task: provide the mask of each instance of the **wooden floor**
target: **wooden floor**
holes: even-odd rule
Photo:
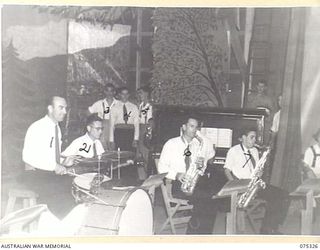
[[[292,202],[285,222],[280,229],[281,232],[286,235],[300,235],[300,213],[299,209],[302,204],[298,202]],[[166,218],[163,202],[162,196],[160,190],[156,190],[155,201],[154,218],[155,226],[155,231],[158,232]],[[3,215],[6,206],[7,200],[7,193],[9,188],[17,186],[13,179],[2,180],[1,197],[1,214]],[[225,234],[225,213],[218,213],[215,224],[213,234],[221,235]],[[313,230],[312,235],[320,235],[320,211],[316,211],[315,219],[313,225]],[[178,234],[184,234],[187,226],[177,227]],[[163,231],[161,234],[172,234],[168,227],[168,230]],[[246,234],[254,234],[249,228]]]

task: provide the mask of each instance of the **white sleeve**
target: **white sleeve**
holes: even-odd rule
[[[226,159],[225,163],[224,168],[230,170],[232,173],[234,164],[233,160],[234,162],[233,157],[234,157],[233,154],[233,150],[231,147],[227,153]]]
[[[139,122],[140,124],[139,117],[139,111],[136,105],[135,104],[133,109],[134,115],[133,113],[134,117],[134,140],[139,140]]]
[[[310,147],[305,151],[303,162],[311,168],[313,161],[314,155]]]
[[[88,109],[91,114],[96,113],[100,112],[99,111],[98,107],[99,103],[98,101],[96,102],[91,106],[88,108]]]
[[[111,109],[110,114],[110,133],[109,138],[110,142],[114,142],[114,131],[115,121],[117,113],[116,110],[117,110],[116,107],[115,105],[115,107]]]
[[[177,171],[175,171],[172,165],[171,159],[172,157],[171,153],[172,151],[171,144],[168,140],[163,147],[160,157],[158,165],[158,173],[168,173],[166,177],[166,178],[174,180],[176,179]]]

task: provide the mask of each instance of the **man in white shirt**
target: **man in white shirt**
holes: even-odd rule
[[[61,154],[66,157],[69,156],[75,156],[77,155],[86,158],[92,158],[103,154],[105,151],[100,140],[101,135],[103,130],[103,121],[98,115],[94,114],[88,117],[86,127],[87,133],[79,137],[72,142]]]
[[[259,155],[258,151],[254,146],[256,142],[256,130],[253,128],[246,128],[241,131],[240,137],[241,143],[230,148],[227,154],[226,161],[224,167],[226,176],[229,181],[236,179],[251,179],[255,168],[259,160]],[[278,230],[279,225],[284,222],[289,206],[289,197],[288,192],[274,186],[267,184],[266,188],[258,191],[257,197],[266,201],[266,211],[264,219],[262,223],[261,234],[280,234]]]
[[[307,176],[309,178],[319,178],[320,180],[320,128],[314,135],[313,137],[316,142],[315,144],[307,148],[304,155],[304,159],[303,161],[306,168]]]
[[[118,101],[114,98],[115,94],[115,87],[111,84],[107,84],[105,87],[105,98],[97,101],[93,105],[88,108],[89,113],[94,114],[96,113],[103,121],[103,125],[104,129],[101,137],[101,141],[105,149],[108,150],[110,149],[110,144],[109,140],[110,136],[110,117],[111,111]]]
[[[139,134],[139,114],[138,107],[134,104],[128,101],[129,97],[129,92],[128,88],[124,87],[119,90],[119,94],[120,100],[115,105],[111,111],[110,126],[110,144],[112,145],[112,149],[120,148],[121,151],[136,151],[136,147],[138,146]]]
[[[278,98],[278,102],[279,110],[274,114],[273,121],[272,125],[270,129],[271,136],[270,137],[270,145],[274,145],[275,143],[275,139],[277,134],[279,130],[280,120],[281,109],[282,101],[282,95],[279,95]]]
[[[202,136],[198,130],[199,123],[197,119],[191,116],[190,115],[182,126],[182,135],[168,140],[164,145],[159,159],[158,170],[159,173],[168,173],[165,177],[173,182],[172,192],[173,196],[179,198],[188,199],[193,203],[194,207],[191,220],[188,225],[187,234],[211,234],[212,232],[217,210],[217,206],[216,201],[211,199],[212,195],[220,190],[211,190],[208,188],[207,181],[199,181],[195,188],[194,193],[190,197],[181,191],[181,184],[185,182],[187,170],[194,164],[200,164],[206,167],[208,160],[214,157],[215,153],[212,144],[206,138]],[[204,179],[208,177],[204,176],[199,179]]]
[[[47,204],[49,208],[58,216],[62,216],[68,212],[74,205],[73,199],[71,195],[71,187],[72,179],[68,176],[58,176],[66,174],[66,167],[73,165],[79,158],[75,156],[72,156],[64,158],[60,156],[61,150],[61,131],[59,126],[59,122],[62,122],[66,114],[67,104],[65,98],[58,96],[54,96],[48,99],[47,108],[48,112],[46,116],[30,125],[27,131],[25,138],[23,150],[23,160],[26,165],[26,171],[24,180],[28,186],[39,194],[39,202]]]
[[[140,102],[139,109],[139,120],[140,124],[139,129],[139,155],[143,160],[145,164],[145,171],[148,172],[149,160],[150,145],[150,141],[146,141],[146,138],[147,128],[152,126],[152,106],[149,99],[150,99],[150,89],[147,87],[142,87],[137,90],[137,92],[138,98]]]

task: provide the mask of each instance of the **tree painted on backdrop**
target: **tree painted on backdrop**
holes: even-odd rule
[[[156,103],[179,105],[196,105],[223,106],[223,98],[221,93],[225,83],[223,71],[226,61],[226,35],[221,22],[217,17],[216,9],[210,8],[156,8],[153,19],[155,28],[154,41],[152,48],[154,57],[154,65],[152,81],[153,94],[153,98]]]
[[[2,143],[2,164],[4,172],[15,171],[19,168],[21,169],[22,161],[22,151],[25,134],[29,125],[38,117],[35,117],[37,113],[35,109],[40,105],[37,105],[37,88],[25,69],[24,62],[18,58],[18,54],[11,41],[7,48],[4,49],[2,66],[3,72],[3,79],[2,83],[3,87],[3,94],[2,133],[3,140]]]

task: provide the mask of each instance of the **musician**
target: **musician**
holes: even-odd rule
[[[254,147],[256,140],[256,130],[253,128],[245,128],[241,133],[241,143],[234,146],[229,149],[224,167],[226,176],[229,181],[236,179],[250,179],[255,168],[259,160],[259,155],[258,150]],[[277,187],[267,184],[266,188],[258,191],[257,197],[266,201],[266,211],[264,219],[262,223],[261,234],[281,234],[278,230],[279,225],[284,222],[287,212],[289,204],[289,196],[287,192]]]
[[[148,87],[142,87],[137,90],[137,92],[138,98],[140,102],[139,109],[139,124],[140,122],[139,131],[139,148],[138,146],[140,156],[143,160],[145,164],[145,168],[149,166],[149,151],[150,142],[148,145],[145,139],[145,138],[147,132],[147,128],[152,126],[152,106],[150,102],[150,91]],[[147,171],[147,169],[144,170]]]
[[[39,203],[47,204],[50,210],[57,216],[62,217],[75,205],[70,191],[72,181],[69,176],[63,176],[66,172],[66,167],[73,165],[78,160],[78,156],[69,156],[65,158],[60,157],[61,151],[61,131],[58,123],[63,121],[66,114],[67,104],[65,99],[60,96],[53,96],[48,99],[47,106],[47,115],[30,125],[27,131],[25,138],[23,150],[23,160],[26,165],[26,172],[22,175],[22,180],[30,189],[35,191],[39,196]]]
[[[110,136],[110,115],[111,111],[118,101],[114,98],[115,94],[115,86],[110,83],[105,86],[105,98],[97,101],[91,106],[88,109],[89,113],[92,114],[98,114],[98,115],[103,121],[103,128],[104,126],[103,132],[101,138],[100,138],[103,145],[106,150],[110,150],[110,144],[109,140]]]
[[[320,129],[318,129],[318,130],[313,136],[313,137],[316,142],[315,144],[307,148],[304,155],[304,159],[303,161],[305,165],[305,169],[307,173],[307,177],[310,178],[314,179],[315,178],[319,178],[320,180]]]
[[[139,135],[139,114],[138,107],[134,104],[128,101],[129,97],[129,92],[128,88],[124,87],[119,90],[119,95],[120,99],[118,103],[116,103],[111,111],[110,126],[110,142],[113,149],[119,148],[123,151],[131,151],[135,152],[138,145]]]
[[[70,156],[77,155],[81,156],[85,158],[92,158],[98,155],[102,155],[105,151],[100,140],[102,133],[103,129],[103,120],[96,114],[91,114],[87,119],[86,127],[87,133],[74,140],[62,153],[63,156]]]
[[[273,146],[275,143],[275,139],[278,132],[279,131],[280,121],[281,108],[282,102],[282,95],[279,95],[277,101],[278,99],[278,102],[279,110],[274,114],[273,121],[272,125],[270,129],[271,136],[270,137],[270,142],[269,144]]]
[[[196,117],[191,116],[187,118],[182,126],[182,134],[179,136],[168,140],[164,145],[159,159],[158,170],[159,173],[168,173],[166,177],[167,179],[172,181],[172,196],[178,198],[189,199],[194,206],[192,217],[188,224],[187,234],[211,234],[212,232],[217,210],[216,201],[211,199],[212,195],[219,190],[211,190],[206,186],[206,182],[199,182],[192,196],[186,196],[181,190],[181,184],[185,182],[186,173],[191,164],[197,161],[197,163],[206,165],[209,159],[213,158],[215,154],[213,146],[207,139],[200,135],[203,141],[203,146],[200,154],[205,156],[201,159],[196,156],[199,154],[200,143],[196,136],[198,130],[199,122]]]

